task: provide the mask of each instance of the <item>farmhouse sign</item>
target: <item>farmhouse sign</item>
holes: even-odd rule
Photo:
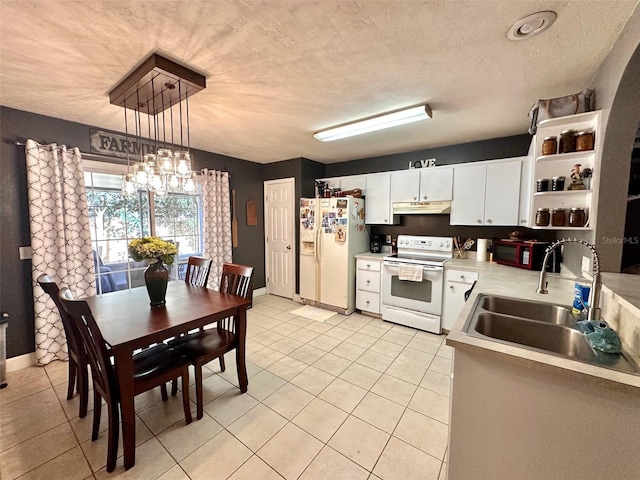
[[[126,136],[118,133],[94,129],[90,129],[90,135],[91,153],[127,159],[127,155],[134,158],[147,153],[155,153],[158,147],[156,143],[151,140],[133,136]]]

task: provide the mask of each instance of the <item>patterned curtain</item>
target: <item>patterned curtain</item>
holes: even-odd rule
[[[229,177],[228,172],[212,171],[204,169],[199,179],[202,189],[204,226],[203,224],[204,247],[203,256],[212,259],[212,265],[208,283],[208,287],[218,290],[221,276],[223,263],[232,261],[231,220]]]
[[[34,285],[35,335],[37,365],[43,366],[56,359],[67,360],[68,354],[63,328],[58,311],[50,297],[37,285],[36,280],[41,274],[47,273],[60,285],[68,286],[79,297],[96,295],[96,287],[87,202],[80,151],[76,148],[68,151],[65,146],[41,145],[32,140],[26,140],[26,157],[32,255],[32,272]]]

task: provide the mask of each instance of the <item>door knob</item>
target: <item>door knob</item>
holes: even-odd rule
[[[291,245],[289,245],[285,248],[287,248],[287,250],[291,250],[292,246],[291,248]]]

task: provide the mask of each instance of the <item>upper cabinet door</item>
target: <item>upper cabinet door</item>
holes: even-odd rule
[[[421,178],[419,170],[415,169],[410,169],[408,170],[396,171],[391,173],[391,202],[414,202],[419,201],[420,185],[420,180]]]
[[[453,196],[451,209],[450,222],[451,225],[482,225],[484,222],[485,204],[485,183],[487,171],[486,165],[477,165],[454,167],[454,173]]]
[[[390,197],[391,174],[375,174],[366,176],[366,189],[368,193],[365,204],[365,224],[392,224],[394,220],[392,213]]]
[[[443,201],[452,200],[453,186],[453,167],[440,167],[438,168],[428,168],[420,170],[420,196],[419,201]]]
[[[484,220],[484,225],[495,225],[514,226],[519,224],[519,205],[522,162],[519,158],[508,162],[493,163],[487,164]]]

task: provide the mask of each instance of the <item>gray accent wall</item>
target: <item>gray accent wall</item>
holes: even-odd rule
[[[596,90],[596,108],[602,110],[602,124],[605,134],[602,153],[596,230],[584,233],[583,238],[595,244],[600,256],[601,270],[611,272],[619,272],[621,267],[622,251],[627,204],[627,190],[634,140],[640,119],[640,5],[634,11],[616,42],[594,77],[588,85]],[[588,255],[586,250],[577,245],[567,245],[564,250],[564,264],[575,272],[580,272],[582,256]],[[575,232],[567,231],[565,236],[575,236]]]
[[[22,142],[29,137],[43,144],[53,142],[79,148],[82,152],[90,152],[90,126],[25,112],[0,106],[0,128],[2,142],[0,146],[0,192],[1,196],[0,259],[0,311],[9,313],[10,319],[7,334],[7,357],[13,357],[34,351],[34,330],[33,291],[30,260],[19,260],[18,246],[30,245],[29,221],[24,147],[14,145],[16,141]],[[252,162],[203,151],[193,150],[195,168],[205,168],[230,171],[231,176],[230,187],[236,189],[239,245],[233,252],[234,262],[255,266],[254,287],[264,287],[264,229],[262,212],[263,206],[263,166]],[[250,194],[258,204],[258,226],[247,226],[245,206]]]

